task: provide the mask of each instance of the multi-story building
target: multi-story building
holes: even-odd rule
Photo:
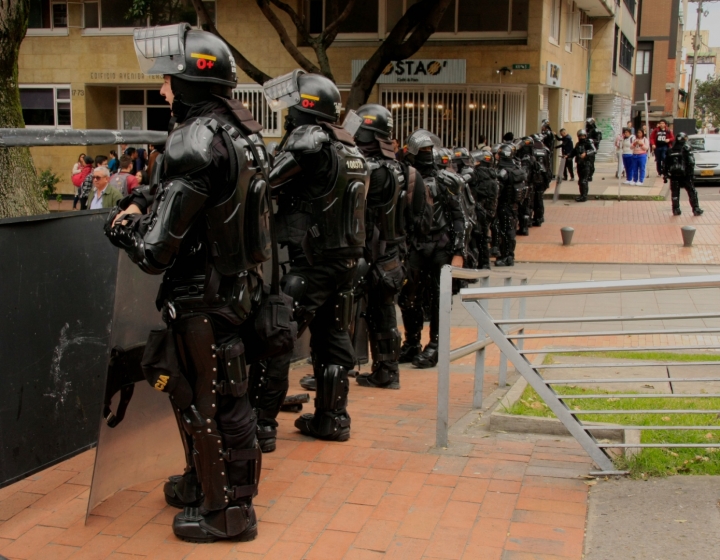
[[[511,130],[516,136],[538,131],[542,118],[549,118],[554,131],[564,126],[573,132],[582,127],[586,115],[588,89],[597,96],[620,96],[627,80],[624,75],[611,77],[608,64],[601,62],[612,57],[612,43],[600,32],[589,56],[589,27],[626,17],[614,0],[453,0],[433,37],[408,61],[398,61],[387,68],[369,99],[392,108],[400,142],[417,127],[425,127],[437,133],[447,145],[474,146],[482,133],[492,143]],[[151,3],[152,13],[147,22],[135,21],[130,15],[132,0],[32,0],[31,27],[20,51],[20,91],[27,125],[77,128],[165,129],[169,118],[169,109],[158,93],[160,77],[146,76],[139,71],[132,42],[132,27],[195,20],[191,0]],[[413,0],[359,0],[329,52],[334,76],[345,97],[359,68],[368,59]],[[267,75],[278,76],[298,66],[282,46],[277,34],[253,0],[209,0],[204,3],[215,16],[220,33]],[[243,100],[265,127],[265,138],[277,139],[282,133],[282,116],[266,104],[260,86],[241,73],[235,96]],[[37,148],[32,150],[38,168],[52,168],[66,179],[60,191],[70,193],[69,171],[80,150],[75,148]],[[311,33],[325,25],[326,0],[297,0],[289,3],[306,13]],[[588,72],[588,61],[597,68],[608,67],[606,84]],[[91,154],[106,153],[111,147],[88,148]],[[299,49],[313,60],[312,49],[302,46]],[[281,17],[294,37],[289,19]]]
[[[681,72],[683,65],[682,43],[688,0],[640,0],[636,62],[635,67],[635,104],[633,108],[633,115],[638,124],[646,119],[643,100],[646,93],[649,101],[648,119],[652,128],[661,118],[671,123],[675,117],[679,117],[678,107],[683,97],[681,90]]]
[[[588,116],[593,116],[607,141],[601,142],[597,161],[607,161],[615,158],[615,149],[612,141],[631,117],[633,100],[634,78],[634,58],[636,46],[636,23],[637,11],[636,0],[616,0],[616,10],[612,17],[593,19],[594,32],[589,59],[589,79]]]

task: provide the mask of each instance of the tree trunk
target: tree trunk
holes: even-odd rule
[[[29,0],[0,0],[0,128],[20,128],[24,127],[18,87],[18,58],[20,45],[26,33],[29,14]],[[47,213],[48,209],[35,170],[34,164],[28,148],[0,148],[0,218]]]

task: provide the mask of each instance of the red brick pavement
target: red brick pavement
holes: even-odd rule
[[[529,237],[518,237],[516,260],[534,262],[571,262],[661,264],[720,264],[720,202],[711,201],[703,202],[705,213],[698,217],[694,217],[685,203],[682,216],[673,216],[669,202],[638,201],[622,201],[624,202],[576,204],[546,204],[545,224],[540,228],[532,228]],[[680,228],[684,225],[693,225],[697,230],[692,248],[683,248]],[[569,226],[575,229],[572,246],[563,247],[561,243],[560,227]]]
[[[94,455],[92,450],[0,490],[0,554],[12,559],[194,559],[297,558],[316,559],[435,558],[488,560],[581,559],[588,489],[580,477],[591,469],[588,457],[574,441],[533,438],[521,441],[517,436],[487,433],[454,437],[452,449],[434,452],[436,371],[403,369],[401,391],[382,391],[352,386],[350,397],[353,431],[349,442],[339,444],[314,441],[300,435],[292,426],[294,415],[282,414],[277,452],[263,457],[263,475],[256,503],[260,535],[254,542],[195,545],[174,538],[170,525],[177,510],[165,506],[160,479],[122,491],[96,508],[84,523]],[[455,422],[471,408],[472,376],[468,358],[453,364],[450,421]],[[475,339],[475,328],[453,328],[453,347]],[[292,370],[291,387],[309,370],[306,366]],[[488,349],[488,365],[498,364],[497,350]],[[486,385],[488,393],[495,388],[496,377],[488,373]]]

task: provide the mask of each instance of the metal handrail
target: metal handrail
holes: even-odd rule
[[[485,369],[485,348],[494,342],[478,327],[478,337],[476,341],[451,351],[450,346],[451,313],[452,307],[452,279],[475,280],[482,280],[484,286],[488,286],[491,278],[502,279],[507,286],[514,279],[519,280],[523,285],[527,283],[527,275],[515,272],[498,272],[484,269],[480,270],[459,268],[448,265],[442,267],[440,281],[438,362],[438,387],[437,408],[436,447],[447,447],[448,441],[450,366],[451,362],[473,353],[476,353],[473,396],[473,408],[477,409],[482,407],[483,384]],[[507,357],[501,355],[498,379],[499,386],[505,386],[507,371]],[[524,327],[517,326],[507,330],[508,334],[524,333]],[[521,302],[519,313],[520,318],[524,315],[524,306]],[[504,314],[509,317],[509,304]]]
[[[525,350],[522,346],[525,339],[546,340],[548,345],[551,340],[564,337],[583,338],[598,336],[713,334],[720,333],[720,329],[711,327],[654,329],[637,329],[621,331],[590,331],[519,334],[508,334],[501,326],[511,327],[516,324],[571,323],[601,322],[624,320],[639,321],[720,318],[720,313],[694,313],[678,315],[665,315],[598,317],[559,317],[527,319],[523,316],[513,319],[509,318],[510,300],[515,297],[520,300],[520,309],[524,310],[526,297],[554,296],[720,288],[720,275],[662,278],[620,281],[599,281],[536,285],[490,287],[462,289],[460,293],[462,304],[475,319],[480,329],[494,340],[502,354],[512,360],[516,368],[604,473],[617,473],[605,448],[680,447],[720,447],[720,444],[639,444],[601,444],[589,433],[597,428],[582,424],[578,417],[595,414],[611,415],[654,414],[674,415],[687,414],[716,414],[720,411],[697,409],[663,409],[571,410],[565,402],[577,398],[694,398],[720,397],[712,394],[691,395],[687,394],[560,395],[553,390],[552,385],[627,383],[671,383],[697,383],[720,382],[719,377],[671,377],[668,370],[668,377],[577,379],[546,379],[539,372],[545,368],[595,367],[595,364],[551,364],[547,366],[530,364],[526,356],[531,354],[536,355],[587,352],[624,351],[628,352],[708,349],[719,350],[720,344],[708,344],[707,337],[698,336],[698,344],[681,344],[673,346],[595,347],[533,348]],[[639,365],[670,366],[677,367],[691,365],[720,366],[720,361],[666,363],[654,361]],[[487,303],[492,299],[503,299],[502,318],[492,317]],[[636,364],[606,364],[601,367],[636,367]],[[666,429],[671,427],[644,426],[636,429]],[[720,426],[693,427],[697,429],[720,429]],[[622,427],[635,430],[636,426]]]
[[[621,291],[628,291],[632,292],[689,289],[708,288],[715,288],[720,287],[720,275],[709,275],[707,276],[662,278],[613,281],[594,281],[559,284],[548,284],[489,288],[485,289],[471,288],[461,289],[460,294],[463,301],[525,297],[532,297],[610,293]]]

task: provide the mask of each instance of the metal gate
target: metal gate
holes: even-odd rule
[[[447,147],[463,146],[473,148],[478,145],[479,136],[484,135],[488,144],[499,143],[504,132],[511,131],[517,136],[523,136],[525,132],[526,108],[526,90],[521,88],[506,88],[495,86],[381,86],[380,102],[392,111],[395,124],[395,134],[401,144],[418,128],[424,128],[438,135]]]
[[[631,108],[631,104],[630,100],[612,94],[602,95],[597,94],[593,96],[593,115],[599,128],[603,134],[603,141],[601,142],[597,158],[598,161],[612,161],[616,158],[614,143],[615,138],[630,119]]]

